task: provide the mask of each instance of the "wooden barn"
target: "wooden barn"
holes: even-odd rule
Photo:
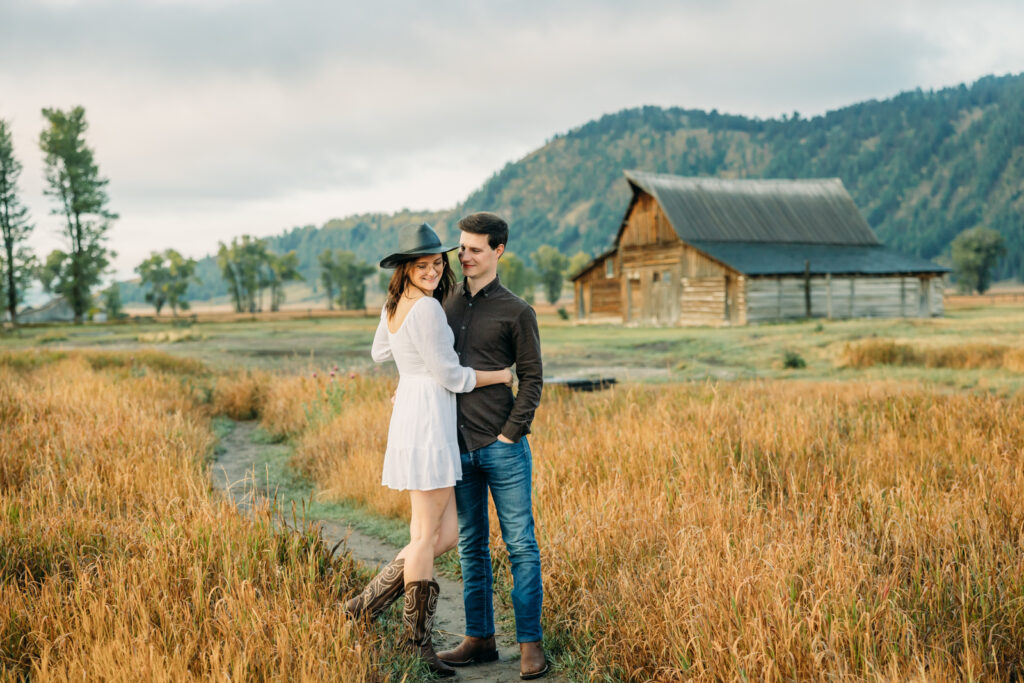
[[[580,321],[656,325],[725,325],[810,317],[840,318],[863,317],[929,317],[943,314],[943,275],[949,270],[924,259],[900,254],[882,245],[860,214],[840,179],[782,180],[743,180],[683,177],[626,170],[633,194],[612,248],[574,275],[576,316]]]

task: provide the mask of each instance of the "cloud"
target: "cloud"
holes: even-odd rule
[[[767,117],[798,110],[806,116],[865,99],[887,97],[905,89],[950,85],[989,73],[1023,70],[1024,50],[1014,30],[1024,24],[1024,9],[1015,3],[897,0],[850,3],[779,0],[772,2],[547,2],[402,2],[136,1],[6,1],[0,15],[0,116],[12,122],[17,152],[25,165],[22,190],[40,225],[35,241],[38,250],[51,247],[55,225],[41,194],[41,161],[36,147],[43,106],[85,105],[91,126],[87,137],[110,184],[112,207],[122,215],[112,236],[128,271],[147,250],[174,245],[196,253],[242,232],[265,234],[358,211],[453,206],[506,162],[521,157],[552,136],[606,113],[641,104],[693,107]]]

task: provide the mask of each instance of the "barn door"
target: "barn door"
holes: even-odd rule
[[[672,271],[655,271],[652,276],[652,317],[657,324],[665,325],[674,323],[673,313],[674,309],[672,293]]]
[[[636,275],[629,277],[626,281],[626,314],[625,319],[629,322],[637,322],[642,316],[642,302],[642,289],[640,280]]]

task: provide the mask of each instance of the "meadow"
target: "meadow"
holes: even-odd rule
[[[0,352],[0,609],[0,680],[184,680],[188,679],[377,681],[409,666],[382,634],[364,630],[345,619],[337,603],[365,579],[346,552],[333,555],[315,532],[296,519],[293,531],[284,531],[265,507],[250,517],[240,515],[233,505],[211,492],[205,464],[216,440],[210,416],[225,412],[202,364],[162,354]]]
[[[957,309],[941,320],[807,322],[734,329],[630,329],[570,326],[549,315],[541,317],[546,366],[552,374],[614,373],[622,381],[611,390],[583,395],[548,386],[533,428],[535,502],[546,592],[546,643],[563,673],[573,680],[1018,680],[1024,672],[1024,402],[1021,354],[1024,313],[1011,305]],[[317,500],[348,502],[384,519],[408,515],[407,499],[378,485],[395,376],[364,362],[374,319],[331,319],[193,323],[193,339],[161,344],[175,356],[149,355],[138,336],[169,329],[152,323],[96,329],[60,328],[61,341],[31,342],[28,335],[54,334],[54,329],[26,330],[5,344],[50,349],[10,353],[25,370],[6,369],[0,402],[5,423],[30,406],[68,438],[84,419],[86,397],[109,396],[166,414],[258,418],[267,432],[293,446],[292,467],[315,483]],[[147,622],[165,665],[170,652],[188,651],[196,673],[216,672],[209,653],[182,634],[181,624],[197,624],[229,644],[240,636],[209,615],[218,600],[198,601],[194,575],[212,572],[202,589],[224,597],[246,582],[233,554],[195,547],[204,533],[240,534],[216,512],[182,513],[201,494],[201,466],[189,465],[168,494],[123,495],[129,461],[164,461],[143,447],[118,466],[99,464],[75,499],[122,500],[52,526],[38,556],[92,558],[94,539],[105,520],[117,513],[118,552],[151,557],[145,567],[169,593],[206,609]],[[57,605],[83,600],[80,575],[105,564],[82,559],[34,584],[5,579],[6,597],[23,603],[21,637],[1,636],[7,661],[28,633],[49,632],[48,651],[80,642],[101,649],[94,627],[57,613]],[[29,456],[41,438],[38,423],[7,447],[47,502],[68,456],[40,470]],[[274,621],[277,637],[290,638],[287,627],[329,619],[294,596],[288,613],[273,600],[246,617]],[[259,581],[282,581],[286,592],[329,590],[320,575],[297,557]],[[123,347],[109,368],[96,370],[80,357],[83,347]],[[363,674],[388,660],[376,645],[343,659]],[[129,443],[135,429],[88,427],[102,443]],[[266,658],[249,663],[250,671],[283,671],[265,626]],[[508,566],[494,526],[495,558],[501,598],[507,600]],[[183,548],[169,554],[148,529],[173,529]],[[104,572],[110,590],[132,590],[131,571]],[[184,432],[177,422],[145,437],[150,444]],[[138,378],[133,368],[144,362],[174,366]],[[108,616],[105,628],[114,631],[142,618]],[[30,623],[34,600],[51,607],[50,617]],[[209,432],[199,431],[192,453],[208,450]],[[291,356],[254,353],[266,347],[291,350]],[[193,398],[174,398],[175,411],[160,403],[176,391]],[[804,367],[786,367],[787,352],[804,360]],[[331,591],[350,572],[331,571]],[[206,520],[200,534],[182,519]],[[19,477],[3,471],[4,492]],[[143,594],[128,603],[147,605]]]
[[[988,344],[1012,350],[1024,346],[1024,307],[1017,301],[987,305],[986,300],[964,297],[941,319],[902,319],[815,320],[731,328],[628,328],[606,325],[576,325],[557,316],[551,306],[539,308],[546,377],[612,376],[621,381],[660,382],[753,379],[892,379],[940,383],[955,389],[971,388],[1013,393],[1022,386],[1020,373],[1005,373],[990,363],[956,367],[923,363],[848,362],[850,348],[882,340],[922,349],[959,349]],[[151,348],[200,361],[215,371],[260,369],[296,373],[322,371],[335,365],[360,372],[388,371],[373,365],[367,352],[378,320],[377,313],[355,314],[310,309],[285,311],[279,314],[202,314],[186,317],[137,318],[121,323],[29,326],[0,334],[0,349],[93,350],[137,351]],[[798,356],[804,367],[786,367],[786,360]]]

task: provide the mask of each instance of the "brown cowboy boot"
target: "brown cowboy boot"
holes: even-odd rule
[[[467,666],[472,664],[490,662],[497,660],[499,655],[493,635],[486,638],[479,638],[467,635],[457,647],[451,650],[439,652],[438,658],[448,665],[456,667]]]
[[[549,666],[546,660],[542,644],[539,640],[535,642],[526,642],[520,643],[521,656],[520,669],[520,678],[524,680],[530,680],[542,677],[548,672]]]
[[[407,647],[424,661],[431,672],[442,677],[450,677],[456,674],[455,670],[441,661],[433,649],[431,633],[439,594],[439,586],[434,580],[418,580],[405,584],[405,604],[403,616],[407,639]]]
[[[369,583],[360,594],[351,599],[345,604],[344,611],[351,619],[358,619],[367,613],[371,620],[377,617],[402,595],[404,588],[404,559],[396,559],[384,567]]]

